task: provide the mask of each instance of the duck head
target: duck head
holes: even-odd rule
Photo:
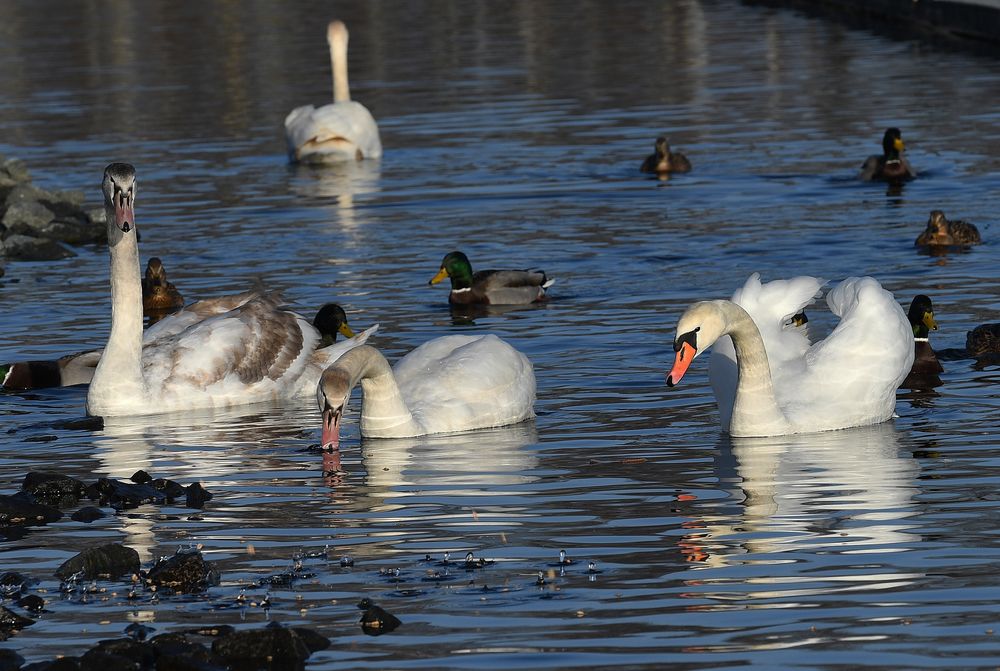
[[[670,150],[668,140],[665,136],[661,136],[656,139],[654,147],[656,155],[660,157],[665,157],[669,155]]]
[[[150,286],[165,286],[167,282],[167,278],[165,272],[162,262],[158,257],[153,257],[149,259],[145,273],[145,279]]]
[[[125,163],[112,163],[106,167],[102,186],[104,195],[109,231],[109,240],[112,244],[135,230],[134,203],[137,188],[135,170],[132,165]]]
[[[471,287],[473,276],[471,264],[465,254],[459,251],[453,251],[446,255],[442,261],[441,266],[438,272],[428,283],[434,285],[446,278],[450,278],[452,289],[461,289]]]
[[[950,235],[949,222],[942,211],[938,210],[933,210],[930,214],[927,224],[927,231],[936,239],[945,238]]]
[[[674,340],[673,347],[676,354],[673,366],[666,377],[666,384],[671,387],[679,383],[692,361],[703,351],[712,345],[720,337],[726,333],[727,323],[723,312],[719,305],[719,301],[705,301],[696,303],[687,309],[678,322],[677,335]]]
[[[899,152],[903,151],[905,147],[901,136],[901,132],[898,128],[892,127],[886,130],[883,137],[882,144],[884,155],[891,158],[898,158]]]
[[[913,330],[914,336],[920,338],[927,338],[930,330],[937,330],[938,327],[935,321],[931,299],[925,295],[917,295],[913,299],[909,308],[907,316]]]
[[[322,336],[320,347],[325,347],[334,343],[338,333],[347,338],[351,338],[355,335],[348,325],[348,319],[342,307],[333,303],[329,303],[322,306],[316,315],[312,323]]]

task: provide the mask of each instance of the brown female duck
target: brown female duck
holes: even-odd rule
[[[680,152],[671,152],[667,138],[662,136],[657,138],[654,145],[655,151],[645,159],[641,167],[642,172],[659,174],[684,173],[691,171],[691,165],[687,158]]]
[[[158,257],[151,257],[148,262],[145,274],[141,281],[143,306],[144,315],[148,316],[152,313],[161,315],[183,307],[184,303],[183,297],[173,284],[168,281],[162,262]]]
[[[942,211],[936,209],[930,213],[926,228],[915,241],[915,245],[922,247],[972,245],[982,243],[979,231],[973,224],[960,220],[951,221],[947,219]]]

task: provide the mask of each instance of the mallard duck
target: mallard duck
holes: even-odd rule
[[[666,137],[661,136],[656,139],[654,147],[655,151],[645,159],[641,167],[642,172],[659,174],[676,173],[685,173],[691,170],[691,165],[687,158],[681,153],[671,151]]]
[[[41,360],[0,364],[0,388],[18,390],[22,390],[84,384],[90,383],[101,354],[101,349],[64,356],[56,360]]]
[[[360,381],[362,388],[360,431],[362,436],[372,438],[398,438],[502,426],[518,423],[534,416],[535,380],[532,364],[526,356],[495,335],[453,335],[436,338],[424,343],[403,357],[391,368],[383,355],[375,347],[363,346],[344,353],[323,372],[317,390],[317,401],[322,414],[322,447],[338,447],[341,418],[352,390]]]
[[[543,271],[519,270],[486,270],[473,273],[471,265],[466,255],[459,251],[452,251],[443,258],[439,272],[428,282],[433,285],[449,277],[451,281],[451,289],[448,301],[453,304],[482,304],[505,305],[528,304],[546,299],[546,289],[554,283],[554,279],[549,279]]]
[[[1000,354],[1000,323],[991,323],[977,326],[971,331],[967,332],[966,345],[966,350],[969,355],[975,357],[980,357]]]
[[[142,282],[143,310],[148,317],[151,313],[164,313],[183,307],[184,303],[183,297],[173,284],[168,281],[162,262],[158,257],[151,257],[148,262]]]
[[[947,246],[974,245],[982,242],[978,229],[972,224],[961,220],[949,221],[941,210],[933,210],[930,214],[926,228],[918,237],[915,242],[915,246]]]
[[[755,273],[732,299],[696,302],[680,317],[674,342],[675,362],[666,379],[672,387],[680,381],[694,358],[715,343],[710,375],[725,430],[733,436],[754,437],[823,431],[878,423],[893,417],[897,389],[911,368],[914,355],[911,329],[905,315],[890,293],[871,277],[845,279],[826,296],[830,310],[842,320],[826,339],[811,345],[801,329],[789,326],[786,320],[811,302],[824,282],[810,276],[763,284]]]
[[[231,406],[287,397],[314,390],[322,371],[343,352],[364,342],[377,326],[343,343],[320,348],[321,333],[301,316],[283,308],[278,293],[250,292],[236,308],[198,320],[196,310],[186,310],[149,328],[144,339],[142,324],[142,302],[134,205],[136,194],[136,175],[132,165],[115,162],[105,169],[103,184],[110,257],[112,308],[111,331],[87,394],[87,412],[92,415],[111,416],[152,414],[195,408]]]
[[[939,384],[939,380],[935,380],[936,376],[944,370],[929,342],[929,331],[938,329],[934,316],[932,303],[929,297],[925,295],[916,295],[911,303],[907,315],[914,337],[914,360],[909,374],[900,386],[911,388],[915,386],[926,386],[928,382],[935,381]]]
[[[317,313],[312,323],[321,335],[320,347],[325,347],[334,344],[338,333],[349,339],[356,336],[349,326],[346,313],[340,305],[329,303],[322,306]]]
[[[285,120],[286,139],[291,160],[313,162],[356,160],[381,157],[382,149],[377,124],[369,110],[359,102],[350,99],[347,60],[348,30],[342,21],[333,21],[328,26],[327,35],[333,74],[334,102],[317,108],[312,105],[301,106],[289,113]]]
[[[897,128],[888,128],[885,132],[882,140],[883,154],[869,156],[862,166],[860,177],[866,181],[881,181],[898,182],[908,180],[916,177],[916,173],[902,154],[905,147],[901,137],[901,131]]]

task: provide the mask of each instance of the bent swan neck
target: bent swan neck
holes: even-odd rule
[[[722,300],[721,305],[726,318],[727,326],[726,332],[731,338],[735,349],[738,374],[738,383],[729,430],[732,436],[763,436],[786,432],[789,423],[779,407],[775,395],[772,377],[764,344],[758,328],[746,311],[734,303]]]
[[[349,377],[351,389],[360,382],[362,391],[362,402],[360,427],[362,436],[381,437],[411,436],[416,429],[416,423],[399,389],[393,372],[384,356],[375,347],[364,345],[352,349],[339,358],[335,366],[344,370]]]

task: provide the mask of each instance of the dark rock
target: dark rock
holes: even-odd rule
[[[13,232],[57,240],[71,245],[90,244],[106,241],[107,236],[106,227],[98,227],[82,219],[70,218],[60,218],[34,227],[33,232],[14,230],[12,226]]]
[[[7,229],[7,234],[21,234],[39,238],[41,228],[55,219],[55,213],[36,200],[24,200],[10,205],[0,221]]]
[[[181,485],[174,481],[162,478],[157,478],[148,483],[149,485],[162,492],[167,497],[168,501],[172,501],[185,495],[185,488]]]
[[[147,484],[138,484],[125,482],[110,478],[100,478],[96,484],[88,487],[87,494],[91,498],[120,509],[136,507],[146,503],[164,503],[167,499],[161,492]]]
[[[18,600],[18,605],[28,611],[34,613],[39,613],[44,610],[45,602],[42,598],[36,595],[26,595]]]
[[[199,551],[193,552],[181,552],[167,559],[157,562],[148,572],[145,577],[146,582],[160,588],[169,589],[179,593],[190,593],[203,591],[206,587],[217,585],[220,580],[220,574],[213,564],[205,560]]]
[[[0,526],[28,526],[41,525],[56,521],[62,517],[62,513],[51,507],[33,502],[30,495],[14,494],[16,495],[0,495]]]
[[[9,571],[0,575],[0,595],[10,598],[26,590],[30,586],[36,584],[38,581],[34,579],[13,571]]]
[[[131,666],[121,668],[137,669],[154,668],[157,652],[153,646],[128,638],[101,640],[97,645],[86,652],[81,658],[82,665],[86,667],[90,665],[90,660],[98,656],[103,656],[119,658],[127,661]],[[105,658],[105,660],[114,663],[115,660],[109,660]]]
[[[106,517],[106,514],[99,508],[92,506],[86,506],[74,512],[71,516],[72,520],[85,523],[90,523],[98,519]]]
[[[0,671],[16,671],[21,668],[24,662],[24,658],[18,654],[15,650],[8,649],[0,649]]]
[[[19,630],[36,623],[32,619],[24,617],[0,605],[0,630]]]
[[[154,628],[137,622],[133,622],[125,628],[124,633],[131,639],[137,641],[145,641],[155,630]]]
[[[140,469],[133,474],[130,478],[131,481],[138,484],[147,484],[153,480],[152,476],[144,470]]]
[[[26,475],[21,487],[22,491],[28,492],[41,502],[57,507],[65,508],[75,505],[84,494],[87,485],[81,481],[62,474],[44,471],[33,471]]]
[[[20,671],[79,671],[82,669],[79,657],[63,657],[55,660],[30,664],[21,668]]]
[[[138,573],[140,566],[139,557],[137,551],[117,543],[112,543],[96,547],[92,547],[87,549],[65,562],[56,570],[55,575],[61,579],[66,579],[73,575],[82,571],[84,579],[95,579],[99,577],[106,577],[113,578],[128,574]]]
[[[200,643],[189,640],[186,634],[179,633],[167,633],[151,638],[149,644],[158,652],[157,671],[225,671],[227,667],[215,663],[209,649]]]
[[[311,653],[327,649],[331,646],[331,641],[326,637],[313,630],[302,627],[292,627],[291,630],[296,633],[307,647]]]
[[[0,159],[0,175],[9,180],[15,184],[29,182],[31,178],[30,173],[23,161],[16,159]]]
[[[203,488],[199,482],[195,482],[186,488],[186,506],[193,508],[202,508],[207,501],[211,500],[213,496],[210,492]]]
[[[358,603],[358,608],[363,610],[360,621],[361,627],[364,633],[372,636],[376,636],[391,632],[401,625],[401,621],[393,615],[374,603],[369,599],[365,598]]]
[[[233,668],[244,669],[304,669],[305,662],[311,653],[307,646],[294,631],[283,627],[266,627],[262,629],[237,631],[215,640],[212,646],[212,653]]]
[[[43,261],[58,260],[72,257],[77,255],[59,243],[48,239],[38,238],[17,234],[12,234],[0,241],[0,251],[10,258],[28,261]]]

